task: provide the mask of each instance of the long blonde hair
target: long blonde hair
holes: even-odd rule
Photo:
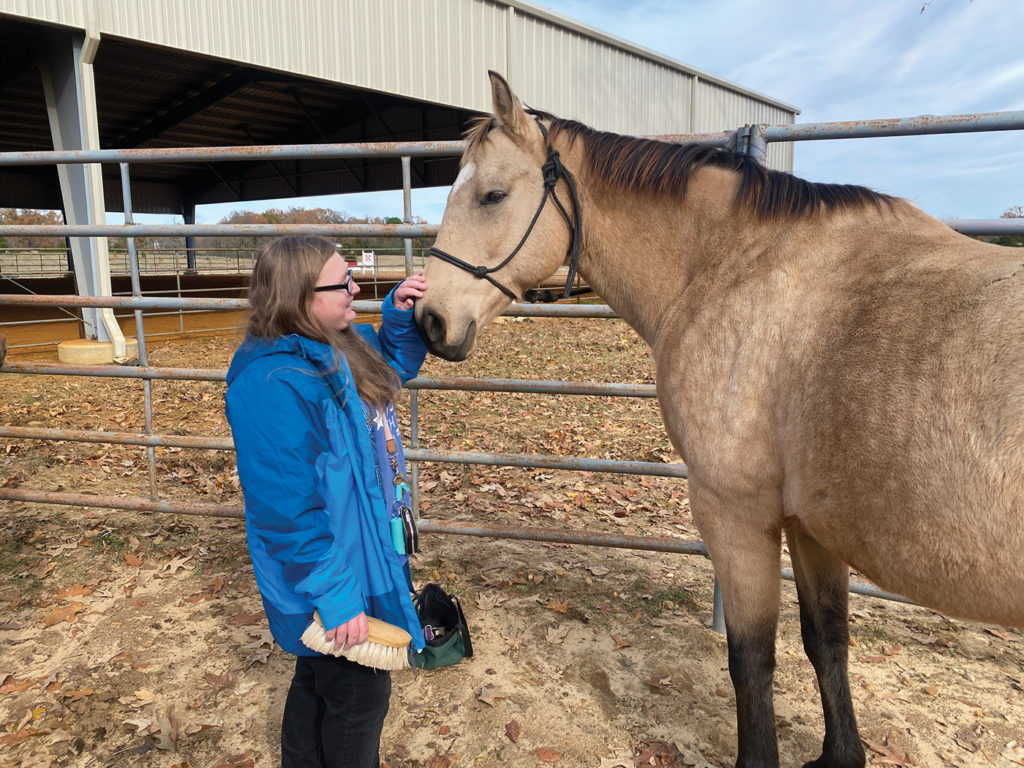
[[[311,309],[315,285],[324,264],[336,251],[335,245],[323,237],[307,235],[290,235],[273,240],[261,249],[251,276],[248,295],[251,312],[246,331],[252,336],[269,339],[295,334],[328,344],[333,348],[340,370],[340,357],[344,356],[352,373],[356,387],[362,399],[380,408],[385,407],[400,390],[400,381],[396,373],[366,341],[350,327],[340,332],[331,330],[318,320]]]

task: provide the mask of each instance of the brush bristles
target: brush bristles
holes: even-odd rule
[[[320,622],[318,614],[314,614],[314,620],[307,628],[301,637],[302,643],[312,650],[327,655],[342,656],[358,664],[380,670],[396,671],[411,667],[408,661],[407,649],[412,637],[404,630],[369,616],[370,632],[366,642],[347,648],[334,648],[334,641],[326,639],[326,631]]]

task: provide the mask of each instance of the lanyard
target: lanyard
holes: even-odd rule
[[[395,496],[389,517],[389,523],[392,541],[397,554],[405,556],[417,552],[419,548],[417,528],[411,510],[405,502],[405,496],[411,489],[406,477],[399,467],[397,441],[392,433],[386,408],[382,414],[374,405],[375,421],[378,417],[383,428],[388,461],[394,475]]]
[[[380,417],[384,432],[388,460],[394,476],[395,496],[394,500],[395,512],[402,504],[404,493],[410,492],[411,488],[405,475],[401,472],[398,461],[397,444],[390,428],[386,410],[382,413],[378,412],[375,405],[375,411]]]

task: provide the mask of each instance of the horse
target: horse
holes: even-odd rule
[[[817,676],[824,715],[822,752],[809,766],[851,768],[865,765],[848,680],[848,587],[851,567],[881,587],[947,614],[1010,626],[1024,625],[1024,365],[1024,251],[983,243],[961,235],[906,201],[857,186],[814,183],[765,167],[747,155],[723,148],[658,141],[609,133],[524,107],[504,79],[490,72],[494,114],[473,125],[425,273],[430,288],[415,308],[415,318],[432,354],[461,361],[474,350],[480,330],[510,303],[569,263],[568,291],[576,271],[653,348],[657,393],[667,432],[687,467],[691,510],[720,583],[727,634],[728,671],[736,693],[738,767],[778,765],[772,689],[780,595],[780,552],[785,535],[795,575],[803,646]]]

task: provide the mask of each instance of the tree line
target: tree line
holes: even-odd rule
[[[221,219],[218,224],[402,224],[402,217],[374,217],[362,218],[351,216],[344,212],[326,208],[291,207],[286,209],[274,208],[262,212],[236,211]],[[0,208],[0,225],[63,225],[63,215],[58,211],[11,208]],[[258,249],[269,237],[243,236],[196,237],[195,250],[231,248]],[[404,237],[345,237],[335,239],[340,248],[366,250],[400,250],[404,248]],[[65,248],[64,237],[40,236],[13,236],[0,234],[0,248],[23,249]],[[185,237],[147,236],[135,238],[136,248],[140,250],[185,250]],[[113,251],[127,250],[127,239],[122,237],[109,238],[109,248]],[[432,242],[430,238],[413,238],[413,249],[428,248]],[[426,223],[421,217],[413,217],[413,224]]]

